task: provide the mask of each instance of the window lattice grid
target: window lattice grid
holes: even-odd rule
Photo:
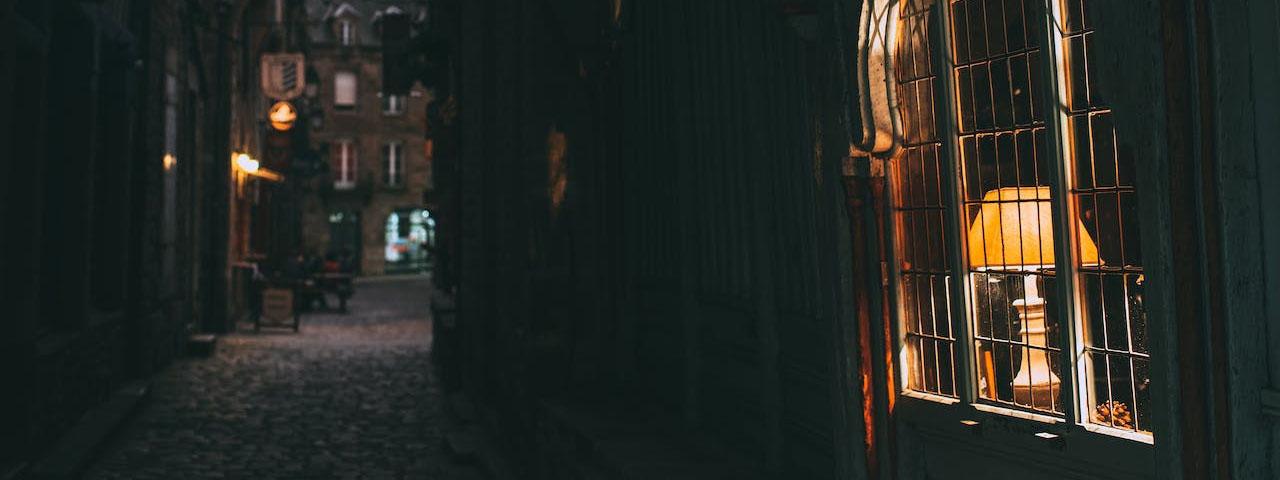
[[[958,0],[951,3],[953,61],[959,115],[958,128],[963,133],[1003,131],[1011,126],[1026,127],[1043,124],[1044,110],[1033,98],[1041,92],[1039,71],[1040,57],[1038,19],[1043,18],[1043,10],[1039,2],[1016,0]]]
[[[897,68],[899,109],[903,122],[904,148],[893,161],[894,213],[900,273],[898,287],[907,363],[906,387],[911,390],[947,396],[956,397],[954,335],[952,331],[949,287],[951,273],[946,245],[947,231],[945,216],[947,204],[942,182],[943,166],[940,162],[940,143],[935,126],[934,95],[935,82],[930,47],[929,18],[932,1],[913,0],[905,3],[900,11],[896,64]]]
[[[1117,151],[1111,111],[1100,88],[1094,61],[1089,52],[1097,52],[1089,10],[1084,0],[1061,0],[1061,36],[1067,92],[1069,150],[1073,184],[1071,192],[1081,226],[1077,232],[1077,245],[1085,244],[1086,237],[1096,244],[1096,254],[1077,250],[1079,276],[1080,316],[1083,324],[1085,381],[1087,407],[1084,412],[1089,422],[1137,432],[1150,431],[1149,353],[1147,346],[1147,319],[1143,302],[1143,271],[1133,159]]]
[[[1055,314],[1052,215],[1054,179],[1041,100],[1047,92],[1041,81],[1040,28],[1044,13],[1042,2],[1015,0],[956,0],[951,2],[953,63],[964,219],[969,240],[965,244],[969,260],[971,312],[979,397],[987,401],[1054,414],[1063,413],[1061,383],[1057,373],[1061,371],[1060,321]]]

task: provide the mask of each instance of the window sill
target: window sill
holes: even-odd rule
[[[960,403],[960,399],[939,395],[908,390],[900,393],[902,396],[922,400],[950,405]]]
[[[1038,434],[1048,434],[1071,438],[1077,443],[1092,443],[1109,444],[1116,448],[1152,452],[1153,436],[1101,425],[1083,424],[1074,424],[1060,417],[1024,411],[982,403],[964,403],[957,399],[916,392],[901,392],[900,397],[899,415],[904,419],[931,430],[961,433],[966,430],[986,430],[986,434],[995,438],[1006,438],[1014,442],[1026,442],[1046,438]]]
[[[987,405],[966,404],[955,399],[902,391],[894,414],[906,435],[911,432],[939,448],[973,450],[973,454],[1015,459],[1025,467],[1048,472],[1071,472],[1082,478],[1149,478],[1154,467],[1154,447],[1150,437],[1141,438],[1129,432],[1120,433],[1108,427],[1076,425],[1059,418],[1033,414],[1014,416],[1007,414],[1009,409]]]
[[[1041,414],[1010,408],[980,403],[976,403],[971,405],[975,410],[991,414],[1023,419],[1041,423],[1050,424],[1065,423],[1065,419],[1049,415]]]

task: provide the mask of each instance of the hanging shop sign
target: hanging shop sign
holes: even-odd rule
[[[272,106],[268,113],[268,118],[273,128],[280,131],[287,131],[291,129],[296,119],[297,115],[295,107],[290,103],[286,101],[279,101]]]
[[[297,97],[305,91],[304,56],[300,53],[268,53],[261,56],[262,91],[266,97],[276,100],[289,100]]]

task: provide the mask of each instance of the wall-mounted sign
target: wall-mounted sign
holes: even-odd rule
[[[305,90],[304,57],[302,53],[271,53],[263,55],[261,59],[262,87],[263,94],[269,98],[277,100],[287,100],[298,97]]]
[[[292,128],[297,116],[296,108],[290,103],[286,101],[281,101],[274,104],[269,111],[268,118],[273,128],[282,131],[287,131]]]

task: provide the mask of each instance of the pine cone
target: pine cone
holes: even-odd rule
[[[1132,413],[1127,405],[1122,402],[1111,401],[1104,402],[1096,406],[1094,419],[1098,423],[1113,426],[1119,428],[1133,429],[1133,422]]]

